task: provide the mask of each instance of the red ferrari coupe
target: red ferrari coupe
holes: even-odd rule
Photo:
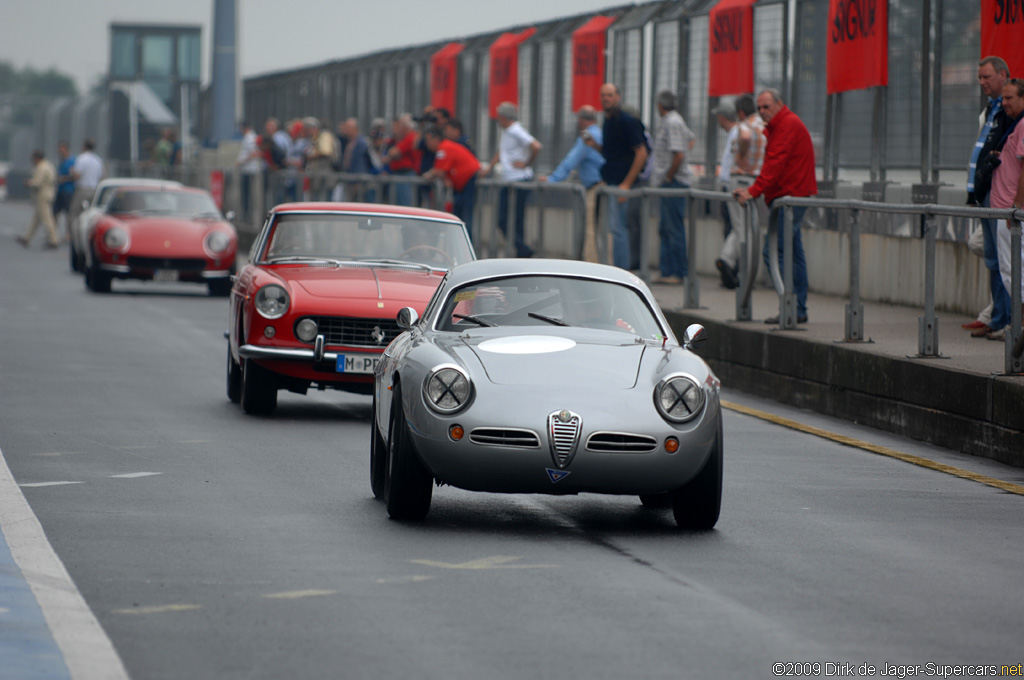
[[[376,204],[320,203],[279,204],[270,213],[231,291],[227,359],[227,395],[249,414],[270,414],[276,407],[279,388],[303,394],[312,386],[372,394],[375,367],[386,347],[400,333],[395,316],[403,307],[412,307],[421,313],[450,268],[476,258],[464,224],[450,214],[429,210]]]
[[[227,295],[230,291],[237,250],[237,235],[233,226],[224,219],[209,193],[198,189],[138,186],[118,188],[91,233],[84,254],[85,285],[94,292],[110,292],[112,279],[134,279],[167,282],[184,281],[206,283],[211,295]]]

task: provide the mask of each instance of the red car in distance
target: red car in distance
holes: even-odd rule
[[[400,309],[411,306],[421,313],[451,267],[476,259],[465,225],[451,214],[430,210],[386,205],[351,203],[294,203],[272,208],[250,253],[250,260],[237,275],[230,297],[227,360],[227,395],[249,414],[269,414],[275,410],[280,388],[304,395],[310,387],[336,389],[370,395],[373,389],[374,370],[385,348],[400,332],[395,318]]]
[[[112,279],[132,279],[165,282],[187,281],[207,284],[210,294],[224,296],[230,292],[232,275],[236,272],[237,236],[235,229],[220,212],[208,192],[186,187],[120,187],[107,205],[106,213],[99,218],[88,239],[84,253],[84,276],[86,287],[95,292],[110,292]]]

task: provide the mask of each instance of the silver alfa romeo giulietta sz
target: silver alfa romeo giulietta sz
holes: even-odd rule
[[[483,492],[562,494],[595,493],[636,495],[647,508],[671,508],[679,527],[707,530],[715,526],[720,512],[723,454],[720,383],[707,364],[690,349],[707,337],[701,325],[691,325],[678,342],[645,283],[629,272],[610,266],[565,260],[493,259],[462,264],[449,271],[421,316],[409,307],[398,312],[398,326],[403,330],[386,349],[375,373],[371,446],[371,488],[393,519],[421,520],[429,511],[434,483]]]

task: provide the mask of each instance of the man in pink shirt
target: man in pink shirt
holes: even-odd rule
[[[1024,79],[1012,78],[1004,84],[1002,92],[1002,107],[1010,121],[1010,131],[1004,142],[1000,155],[1000,164],[993,173],[990,201],[991,207],[1002,209],[1024,207],[1024,174],[1021,169],[1024,164],[1024,124],[1020,124],[1024,111]],[[1012,260],[1011,243],[1009,225],[1006,220],[999,220],[997,227],[997,243],[1000,277],[1012,300],[1011,270]],[[1002,341],[1005,337],[1005,328],[994,330],[986,335],[988,339]],[[1022,258],[1022,253],[1016,253],[1017,258]]]

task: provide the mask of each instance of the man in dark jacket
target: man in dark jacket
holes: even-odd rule
[[[766,89],[760,93],[757,99],[758,112],[767,125],[764,130],[767,140],[764,161],[758,178],[752,186],[735,190],[734,195],[741,204],[763,195],[769,207],[775,199],[783,196],[808,197],[817,194],[814,150],[809,132],[798,116],[786,107],[778,90]],[[793,229],[793,283],[798,302],[797,323],[806,323],[808,319],[806,303],[808,287],[807,270],[800,228],[806,208],[796,206],[792,209]],[[780,268],[783,264],[784,232],[783,227],[784,211],[778,211],[778,247]],[[764,321],[776,325],[780,320],[775,316]],[[767,241],[763,252],[767,264],[769,251]]]

